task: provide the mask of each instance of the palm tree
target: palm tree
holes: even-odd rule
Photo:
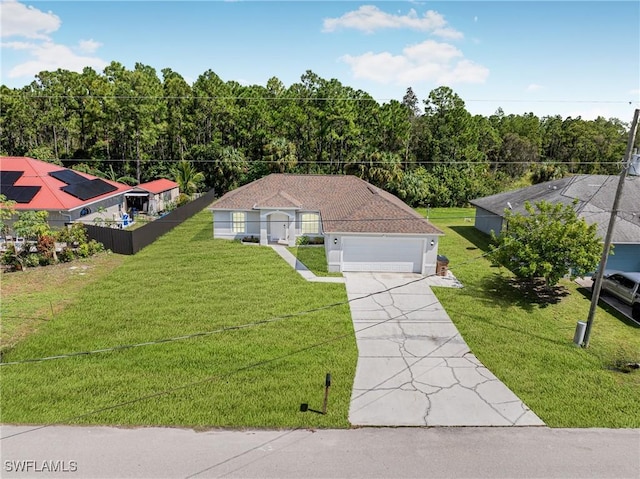
[[[105,172],[98,171],[98,176],[102,176],[104,178],[114,182],[123,183],[132,186],[138,183],[136,179],[130,176],[126,175],[122,176],[118,176],[114,170],[112,165],[109,165],[109,170]]]
[[[176,164],[172,170],[175,180],[178,184],[181,192],[191,197],[199,188],[204,181],[205,177],[203,173],[196,170],[192,163],[186,160],[181,160]]]

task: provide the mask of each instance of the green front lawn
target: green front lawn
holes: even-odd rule
[[[439,253],[448,256],[450,269],[464,285],[463,289],[432,288],[473,352],[489,369],[509,387],[548,425],[554,427],[640,427],[640,370],[630,373],[618,372],[614,367],[616,362],[640,361],[640,327],[625,320],[609,309],[599,308],[596,314],[589,349],[576,347],[572,341],[577,321],[586,321],[591,299],[574,282],[562,281],[561,296],[543,301],[518,289],[509,272],[491,265],[489,261],[480,257],[486,250],[489,238],[474,228],[474,209],[430,209],[429,219],[446,233],[439,244]],[[426,215],[424,208],[420,213]]]
[[[342,273],[336,272],[332,273],[328,272],[325,250],[324,246],[300,246],[296,247],[288,247],[287,249],[302,263],[317,276],[342,276]]]
[[[81,423],[85,424],[259,427],[348,427],[348,411],[357,353],[348,304],[333,308],[289,317],[269,323],[206,336],[86,356],[0,367],[2,392],[0,420],[5,423]],[[3,298],[3,305],[17,295],[27,295],[45,306],[51,297],[54,319],[39,322],[37,329],[2,355],[3,363],[162,339],[258,322],[347,300],[344,285],[307,283],[270,248],[251,247],[235,242],[211,239],[211,214],[205,210],[137,254],[122,260],[122,265],[60,302],[47,286],[37,293],[27,281]],[[300,411],[300,403],[308,403],[310,409],[321,410],[326,372],[333,378],[327,415]],[[43,307],[31,308],[27,301],[13,301],[10,311],[14,317],[43,314]],[[130,401],[131,403],[73,420],[69,418]],[[64,275],[50,281],[50,286],[63,288]],[[174,391],[142,400],[138,399],[168,390]],[[11,281],[21,281],[21,276],[11,276]]]

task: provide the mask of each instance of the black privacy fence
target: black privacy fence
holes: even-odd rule
[[[214,190],[211,190],[202,196],[174,210],[168,214],[141,227],[133,230],[125,230],[88,224],[86,226],[89,239],[93,239],[103,244],[105,248],[117,254],[132,255],[154,242],[158,238],[205,208],[212,203],[215,198]]]

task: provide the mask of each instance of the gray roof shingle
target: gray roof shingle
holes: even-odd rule
[[[316,211],[320,213],[323,231],[329,233],[333,232],[352,233],[425,234],[442,235],[443,233],[397,197],[354,176],[342,175],[314,175],[272,174],[234,190],[226,194],[212,204],[210,208],[214,210],[250,210],[262,208],[283,209],[293,208],[305,211]]]
[[[605,236],[618,183],[619,176],[597,175],[577,175],[557,180],[543,183],[529,187],[472,200],[471,204],[497,215],[504,216],[504,210],[510,204],[514,212],[525,213],[524,204],[527,200],[532,203],[544,200],[553,203],[571,204],[577,199],[576,212],[590,224],[597,224],[598,234],[601,238]],[[625,182],[614,229],[612,242],[617,243],[640,243],[640,177],[629,176]]]

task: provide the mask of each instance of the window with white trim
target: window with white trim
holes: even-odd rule
[[[232,231],[235,233],[245,233],[246,229],[246,212],[232,212]]]
[[[303,213],[301,216],[301,234],[320,234],[319,216],[317,213]]]

